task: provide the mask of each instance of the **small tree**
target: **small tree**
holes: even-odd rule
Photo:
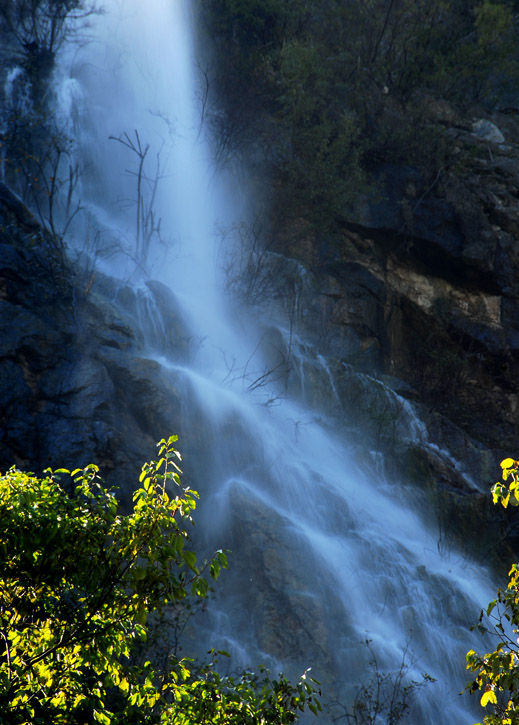
[[[158,723],[293,723],[306,704],[317,712],[313,689],[305,677],[295,686],[283,678],[271,680],[266,671],[224,678],[215,670],[216,659],[199,668],[192,661],[171,656],[165,672],[147,662],[141,667],[131,660],[136,643],[146,639],[150,615],[193,598],[197,600],[208,597],[210,579],[216,580],[227,563],[226,553],[220,550],[201,566],[189,544],[189,534],[197,493],[180,485],[176,436],[159,443],[160,461],[144,464],[140,478],[141,487],[133,494],[133,512],[122,516],[116,496],[103,488],[95,465],[70,472],[64,468],[40,478],[12,469],[0,479],[0,721],[12,723]],[[66,476],[74,490],[68,492],[60,482]]]
[[[61,242],[74,218],[81,208],[81,202],[76,197],[76,191],[80,178],[80,168],[77,158],[76,144],[50,116],[28,113],[24,115],[15,114],[9,115],[5,134],[0,135],[0,145],[4,141],[8,148],[9,153],[4,156],[4,174],[13,188],[19,193],[21,197],[35,212],[43,225],[49,228],[57,242]]]
[[[67,39],[78,33],[83,21],[89,16],[97,12],[95,5],[84,0],[4,0],[0,6],[0,27],[13,48],[13,60],[19,63],[24,70],[29,81],[33,101],[40,107],[44,101],[49,81],[53,70],[56,54]]]
[[[467,653],[467,669],[476,674],[475,679],[466,686],[472,692],[482,692],[481,705],[492,711],[484,716],[483,725],[516,725],[519,721],[519,640],[517,636],[519,632],[519,564],[513,563],[509,573],[509,581],[506,589],[499,589],[496,597],[481,614],[479,624],[474,627],[484,632],[490,631],[499,641],[494,651],[481,655],[472,650]],[[502,504],[504,508],[519,505],[519,462],[507,457],[501,463],[503,481],[510,483],[497,482],[492,488],[493,502]],[[483,625],[485,614],[490,623],[490,629]]]
[[[161,242],[161,219],[157,214],[155,206],[156,196],[159,183],[164,177],[164,172],[161,162],[160,150],[156,155],[155,173],[151,177],[146,170],[146,161],[150,148],[149,144],[143,145],[137,130],[135,128],[133,139],[126,131],[119,137],[109,136],[110,140],[116,141],[133,153],[137,161],[137,169],[125,171],[131,176],[135,177],[136,184],[135,211],[136,215],[135,230],[135,259],[136,263],[143,266],[147,262],[151,244],[154,239]]]
[[[88,17],[98,11],[93,3],[86,0],[1,0],[0,5],[0,39],[5,48],[3,55],[5,74],[0,79],[0,142],[1,152],[0,175],[38,214],[42,223],[49,226],[56,237],[64,235],[70,223],[80,207],[80,203],[74,198],[80,172],[75,151],[75,144],[62,124],[56,116],[53,102],[52,79],[57,53],[63,45],[71,40],[79,42]]]

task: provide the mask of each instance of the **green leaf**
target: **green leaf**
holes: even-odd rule
[[[182,554],[184,560],[187,565],[191,570],[197,574],[200,573],[196,565],[196,560],[197,558],[194,552],[188,550],[184,550]]]
[[[489,689],[485,692],[481,698],[480,703],[482,707],[486,707],[487,703],[497,704],[497,699],[496,695],[494,691]]]
[[[144,580],[145,579],[147,575],[147,571],[144,567],[140,566],[135,566],[133,569],[133,576],[135,580],[140,581]]]
[[[110,717],[109,717],[104,713],[94,709],[93,712],[93,716],[96,721],[102,725],[110,725],[111,719]]]

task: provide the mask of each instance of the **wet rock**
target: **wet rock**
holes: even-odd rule
[[[330,671],[335,643],[330,642],[326,620],[330,613],[325,611],[323,602],[318,595],[319,589],[317,582],[319,566],[296,533],[290,536],[291,526],[280,526],[280,515],[257,498],[248,488],[235,484],[229,494],[231,538],[231,548],[240,552],[239,562],[234,563],[226,582],[228,590],[237,587],[245,598],[246,607],[232,614],[240,620],[247,620],[241,628],[239,621],[234,625],[243,631],[252,633],[254,640],[253,647],[287,663],[287,672],[291,675],[302,674],[296,669],[306,660],[311,663],[314,676]],[[245,592],[243,588],[244,580],[248,582]]]
[[[0,441],[0,471],[13,465],[39,472],[48,467],[78,467],[94,461],[108,481],[122,486],[122,498],[128,501],[142,463],[155,455],[155,441],[178,431],[180,405],[178,391],[158,363],[145,357],[145,340],[139,329],[136,299],[118,281],[97,272],[87,286],[82,273],[74,274],[66,261],[59,243],[41,227],[20,201],[4,185],[0,185],[0,322],[2,329],[0,344],[0,418],[3,434]],[[170,330],[170,341],[174,344],[175,330]]]
[[[493,481],[500,459],[516,450],[519,436],[518,402],[519,398],[519,213],[519,147],[511,142],[519,132],[516,116],[499,114],[470,126],[443,108],[430,117],[443,125],[458,151],[458,165],[431,175],[405,164],[379,163],[372,172],[373,189],[361,198],[332,243],[307,236],[300,256],[294,243],[289,250],[307,264],[313,280],[311,291],[305,293],[306,316],[299,318],[319,352],[326,358],[339,402],[328,409],[349,432],[350,440],[370,440],[374,451],[384,451],[386,470],[405,479],[410,436],[401,423],[389,391],[361,383],[362,375],[390,376],[389,388],[419,406],[429,441],[448,457],[443,458],[426,449],[419,454],[425,462],[420,476],[436,481],[436,495],[453,520],[451,537],[457,528],[463,531],[456,544],[474,546],[478,557],[490,556],[491,541],[502,540],[501,523],[496,513],[482,515],[485,506],[476,490],[478,484],[486,491]],[[478,515],[484,516],[486,551],[462,522],[465,514],[476,531]],[[320,396],[330,396],[318,375],[308,376]],[[285,230],[279,239],[291,237]]]
[[[164,284],[155,280],[148,280],[146,284],[151,293],[156,306],[156,313],[150,312],[149,325],[154,335],[152,343],[161,354],[168,354],[184,362],[190,362],[197,350],[197,341],[193,340],[185,320],[180,306],[173,292]]]
[[[519,205],[516,205],[507,207],[497,206],[493,209],[492,216],[497,225],[504,231],[506,232],[516,239],[519,238]]]

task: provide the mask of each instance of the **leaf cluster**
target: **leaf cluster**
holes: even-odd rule
[[[238,679],[220,677],[214,668],[216,660],[201,668],[189,660],[171,656],[166,672],[148,662],[139,667],[131,656],[136,645],[147,638],[150,614],[207,597],[222,568],[227,566],[227,554],[221,550],[201,565],[189,541],[198,494],[180,483],[180,455],[174,447],[176,436],[159,442],[159,460],[144,464],[130,514],[122,515],[114,493],[103,488],[96,465],[84,469],[48,471],[43,479],[12,469],[0,478],[0,721],[12,723],[98,723],[291,722],[308,701],[314,708],[313,689],[306,680],[294,686],[283,679],[276,682],[247,673]],[[269,713],[278,707],[283,719],[274,720]]]
[[[519,564],[514,563],[509,572],[509,579],[506,589],[498,589],[496,599],[490,602],[486,610],[481,612],[479,623],[473,628],[485,634],[491,632],[498,640],[498,644],[492,652],[480,654],[471,649],[466,655],[467,669],[477,675],[467,686],[471,693],[482,692],[480,702],[482,707],[492,706],[483,721],[485,725],[516,725],[519,721],[519,640],[517,636],[519,632]],[[519,462],[507,457],[501,463],[503,481],[511,481],[507,486],[498,482],[491,488],[494,504],[499,503],[505,508],[519,505],[517,490],[519,479]],[[484,619],[489,620],[490,628],[483,624]]]
[[[494,504],[499,503],[506,509],[508,505],[515,506],[519,506],[519,461],[516,461],[511,458],[505,458],[500,464],[502,471],[502,480],[511,482],[507,485],[497,481],[491,489]]]
[[[492,706],[492,712],[485,715],[484,721],[485,725],[513,725],[519,721],[519,649],[516,638],[519,631],[519,565],[514,564],[510,570],[507,588],[498,590],[496,599],[492,601],[481,615],[480,622],[475,628],[485,633],[489,630],[482,625],[483,617],[491,618],[493,632],[498,636],[499,641],[494,651],[481,655],[472,650],[467,653],[467,669],[476,674],[475,679],[466,687],[472,692],[481,691],[481,707]]]

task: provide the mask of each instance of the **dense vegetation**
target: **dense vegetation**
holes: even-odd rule
[[[249,163],[268,169],[282,213],[301,214],[302,209],[319,226],[347,212],[372,171],[381,164],[400,163],[412,165],[432,179],[440,170],[460,164],[453,136],[446,132],[446,126],[456,126],[455,116],[478,104],[491,108],[504,103],[517,75],[519,55],[516,43],[519,5],[516,0],[352,0],[267,0],[209,0],[201,6],[205,25],[217,48],[212,80],[226,105],[226,113],[216,115],[213,121],[220,159],[247,153]]]
[[[282,676],[272,680],[264,669],[227,678],[218,674],[216,661],[227,653],[211,653],[211,662],[200,665],[176,655],[174,628],[160,632],[162,648],[143,645],[158,614],[182,619],[190,606],[206,598],[210,591],[208,576],[215,581],[228,562],[224,551],[217,551],[211,560],[200,565],[188,541],[197,492],[181,486],[174,437],[159,444],[160,460],[144,465],[140,479],[141,487],[135,491],[133,512],[124,516],[113,493],[104,489],[95,466],[70,472],[63,469],[39,478],[13,469],[0,478],[0,722],[13,723],[156,723],[235,723],[255,725],[292,723],[306,706],[315,712],[321,708],[307,674],[294,686]],[[144,648],[148,661],[138,654]]]

